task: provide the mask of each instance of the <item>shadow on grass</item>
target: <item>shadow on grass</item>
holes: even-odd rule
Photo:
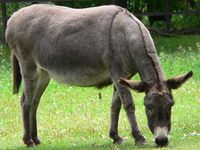
[[[125,143],[121,145],[115,145],[110,143],[107,143],[103,144],[97,144],[99,145],[91,144],[93,145],[89,144],[75,145],[74,146],[72,145],[68,146],[59,144],[56,145],[44,144],[38,146],[33,148],[33,149],[40,150],[66,150],[64,149],[71,150],[92,150],[96,149],[101,150],[118,150],[123,149],[121,150],[127,149],[125,150],[134,149],[154,149],[156,148],[155,145],[151,145],[147,144],[143,146],[137,146],[133,144],[129,143]],[[21,147],[17,147],[16,150],[24,150],[28,149],[28,148],[24,146],[24,148],[22,145]]]

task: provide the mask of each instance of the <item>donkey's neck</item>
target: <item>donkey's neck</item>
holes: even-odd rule
[[[162,71],[159,60],[157,56],[156,49],[152,38],[149,32],[143,24],[143,23],[138,20],[137,18],[130,14],[132,16],[130,16],[137,24],[141,32],[141,34],[138,38],[140,39],[141,43],[140,48],[142,49],[138,50],[134,51],[134,52],[133,56],[136,64],[137,69],[138,67],[138,72],[143,82],[150,83],[157,83],[158,85],[162,84],[165,79],[165,78]]]
[[[140,55],[140,57],[136,57],[135,60],[138,72],[140,76],[142,81],[146,83],[151,83],[162,84],[162,83],[165,79],[164,75],[160,66],[160,63],[156,53],[152,53],[151,56],[151,57],[146,54],[145,55],[142,51]]]
[[[138,72],[140,76],[142,81],[146,83],[155,83],[159,85],[162,84],[165,79],[164,75],[161,68],[158,56],[157,55],[153,40],[152,39],[149,33],[150,32],[143,32],[146,33],[142,38],[143,38],[143,48],[141,48],[138,52],[138,56],[134,58],[136,63],[137,69],[138,67]]]

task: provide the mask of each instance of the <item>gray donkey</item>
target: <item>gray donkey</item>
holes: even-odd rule
[[[50,5],[39,4],[23,8],[13,14],[7,23],[6,38],[7,42],[12,50],[13,74],[13,93],[18,93],[22,78],[24,82],[24,88],[21,101],[24,131],[23,141],[28,146],[33,146],[41,143],[38,137],[37,131],[36,114],[40,99],[48,84],[51,78],[63,83],[76,86],[85,86],[83,87],[95,86],[101,88],[112,83],[114,84],[114,89],[111,110],[111,123],[109,136],[118,144],[124,142],[118,133],[118,121],[122,103],[126,112],[136,144],[140,145],[145,143],[145,139],[138,128],[135,115],[135,106],[129,88],[137,91],[146,93],[144,101],[149,128],[154,135],[156,144],[160,146],[166,146],[168,143],[168,137],[171,125],[171,108],[174,103],[171,90],[179,87],[192,76],[192,71],[186,74],[172,79],[166,80],[162,72],[153,41],[148,31],[140,21],[125,9],[115,6],[105,6],[82,9],[74,9],[65,7]],[[137,73],[139,73],[142,81],[132,81],[128,80]]]

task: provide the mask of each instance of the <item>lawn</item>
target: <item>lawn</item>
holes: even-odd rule
[[[157,149],[153,141],[153,137],[148,128],[143,103],[144,94],[132,92],[136,105],[136,114],[139,126],[141,130],[147,138],[147,145],[140,147],[134,145],[134,141],[131,136],[129,124],[123,108],[120,115],[119,130],[120,135],[126,140],[122,145],[113,145],[111,140],[108,136],[110,120],[110,106],[112,95],[112,86],[100,90],[93,88],[88,88],[72,87],[58,84],[52,80],[43,96],[38,111],[38,125],[39,135],[43,143],[35,149],[92,149],[117,149]],[[168,38],[154,37],[155,42],[163,69],[167,78],[170,78],[175,76],[192,70],[194,74],[193,78],[179,89],[173,92],[176,105],[172,108],[172,127],[169,146],[162,149],[199,149],[200,145],[200,36],[183,36],[185,37]],[[1,44],[0,49],[0,149],[26,149],[23,144],[21,139],[23,132],[20,104],[20,95],[12,95],[12,80],[11,67],[9,59],[10,50],[5,46]],[[102,99],[100,100],[98,95],[100,91],[102,95]],[[133,78],[139,80],[138,76]]]

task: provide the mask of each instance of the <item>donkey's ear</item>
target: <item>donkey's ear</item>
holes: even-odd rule
[[[145,92],[146,90],[146,84],[142,82],[138,81],[134,81],[125,79],[124,78],[120,78],[120,80],[118,80],[118,84],[119,82],[120,84],[130,88],[136,91],[141,92]]]
[[[192,71],[191,71],[187,73],[173,78],[172,79],[168,79],[167,82],[167,86],[172,89],[177,89],[178,88],[190,78],[192,77],[193,73]]]

